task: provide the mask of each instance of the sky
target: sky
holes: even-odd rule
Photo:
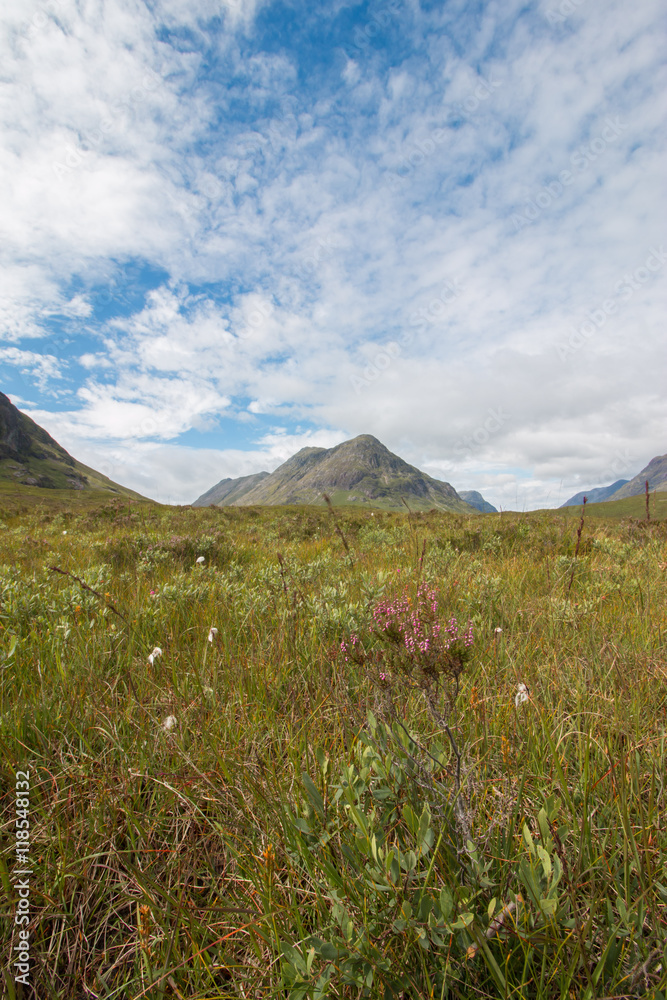
[[[666,29],[663,0],[611,0],[375,0],[3,0],[0,29],[0,388],[78,459],[146,496],[167,503],[188,503],[223,478],[274,469],[303,446],[329,447],[362,433],[373,434],[402,458],[459,489],[477,489],[498,508],[522,510],[557,506],[577,491],[632,477],[667,448],[666,360],[664,327],[667,248],[665,189]]]

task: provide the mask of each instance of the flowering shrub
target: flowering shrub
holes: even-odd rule
[[[459,678],[469,657],[473,640],[473,628],[471,620],[464,629],[454,616],[444,623],[439,619],[437,591],[424,582],[418,588],[415,598],[410,597],[407,585],[400,595],[378,601],[373,608],[371,632],[365,643],[356,632],[341,641],[340,648],[346,660],[370,666],[382,682],[387,683],[399,674],[427,692],[446,681],[453,681],[457,692]]]

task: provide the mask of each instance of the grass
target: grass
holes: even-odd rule
[[[628,518],[645,519],[645,495],[643,494],[619,500],[586,505],[586,517],[602,518],[606,520]],[[652,520],[667,520],[667,490],[658,490],[650,493],[649,502],[649,510]],[[581,510],[581,505],[565,508],[559,508],[558,513],[573,517],[579,517]]]
[[[0,778],[2,785],[3,972],[7,997],[72,998],[484,997],[543,998],[664,997],[667,989],[667,895],[665,801],[667,696],[666,613],[667,528],[664,521],[605,517],[588,508],[577,560],[575,510],[476,516],[338,509],[335,516],[349,554],[327,508],[167,508],[145,503],[24,499],[5,506],[0,536]],[[30,986],[15,982],[10,965],[21,909],[15,886],[15,774],[30,771]],[[436,591],[436,611],[420,615],[432,652],[413,655],[372,628],[376,605],[407,594],[416,610],[422,585]],[[454,617],[475,631],[470,653],[437,645],[435,626]]]

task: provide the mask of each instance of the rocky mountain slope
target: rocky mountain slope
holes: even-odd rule
[[[404,509],[403,500],[413,510],[427,510],[434,507],[469,514],[475,510],[459,496],[450,484],[433,479],[391,452],[372,435],[361,435],[330,449],[308,447],[303,449],[270,474],[259,473],[260,480],[250,489],[232,497],[232,489],[217,503],[222,506],[233,505],[323,504],[325,492],[334,504],[360,504],[387,509]],[[242,480],[232,480],[235,489],[243,489]],[[208,493],[194,502],[200,506]]]
[[[637,495],[645,492],[645,483],[648,479],[650,492],[667,490],[667,454],[660,456],[654,457],[645,467],[642,471],[615,492],[609,499],[617,500]]]
[[[255,486],[268,476],[268,471],[233,479],[229,478],[224,479],[199,497],[191,506],[200,507],[215,505],[220,506],[228,506],[239,500]]]
[[[458,490],[458,495],[467,503],[475,508],[479,511],[485,513],[497,513],[497,509],[492,505],[477,491],[471,490],[462,491]]]
[[[650,492],[667,491],[667,455],[656,456],[631,480],[621,479],[606,487],[599,487],[581,491],[562,504],[560,507],[577,506],[582,503],[585,495],[588,503],[595,503],[625,499],[645,493],[645,484],[648,479]]]
[[[576,494],[560,506],[564,507],[581,505],[585,496],[588,502],[594,503],[603,502],[609,499],[623,486],[629,481],[621,479],[610,485],[605,487],[600,487],[582,491]]]
[[[41,427],[15,406],[7,396],[0,392],[0,483],[59,490],[100,490],[121,496],[142,499],[140,495],[115,483],[103,475],[77,461]]]

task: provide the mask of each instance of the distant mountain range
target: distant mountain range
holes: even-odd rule
[[[588,502],[596,503],[623,499],[645,493],[645,481],[649,481],[649,492],[660,492],[667,491],[667,455],[654,457],[643,470],[630,480],[619,480],[607,487],[599,487],[577,493],[567,501],[561,507],[573,506],[581,504],[585,495]]]
[[[270,475],[267,471],[234,479],[230,478],[224,479],[203,494],[194,502],[193,506],[228,506],[239,502],[243,496],[249,492],[257,485]]]
[[[0,392],[0,483],[64,490],[97,490],[132,498],[143,499],[139,494],[120,486],[101,474],[77,461],[42,428],[13,404],[7,396]]]
[[[478,509],[465,501],[450,484],[434,479],[389,451],[381,442],[371,435],[361,435],[329,449],[309,447],[302,449],[272,473],[264,472],[238,479],[225,479],[198,498],[192,506],[230,506],[296,504],[323,504],[325,492],[334,504],[362,504],[383,509],[404,509],[404,501],[413,510],[427,510],[435,508],[469,514]],[[481,502],[486,503],[480,495],[475,495]]]
[[[472,490],[457,491],[448,483],[432,478],[388,450],[381,442],[371,435],[362,435],[331,448],[303,448],[272,473],[265,471],[237,478],[226,478],[200,496],[192,506],[268,506],[284,504],[323,504],[325,492],[334,504],[357,504],[389,510],[405,509],[404,501],[411,510],[422,511],[434,508],[469,514],[475,512],[490,513],[498,512],[479,492]],[[0,489],[28,486],[47,490],[96,491],[137,499],[146,499],[75,459],[41,427],[16,407],[6,395],[0,392]],[[643,494],[648,480],[650,492],[667,492],[667,458],[667,454],[655,457],[631,480],[620,479],[609,485],[578,492],[560,507],[581,505],[584,495],[591,504],[620,500]]]
[[[483,513],[498,513],[497,509],[483,498],[483,497],[479,492],[472,490],[460,491],[459,489],[458,495],[467,503]]]
[[[582,505],[585,496],[588,502],[594,503],[606,501],[618,490],[629,481],[621,479],[606,487],[600,487],[585,491],[580,491],[560,506],[562,507]]]

